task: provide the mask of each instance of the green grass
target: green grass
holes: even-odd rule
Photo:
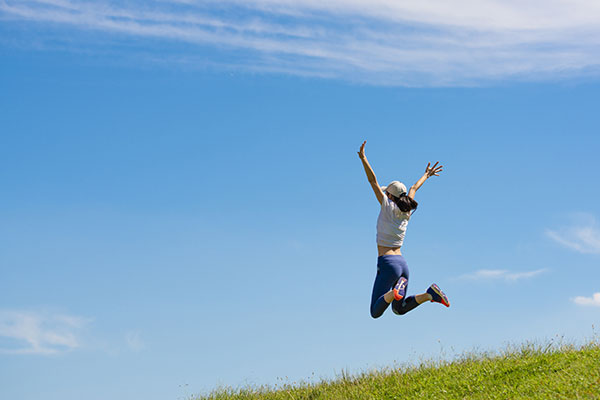
[[[226,388],[217,390],[207,395],[190,398],[196,400],[270,399],[275,400],[325,399],[330,400],[367,399],[371,400],[400,399],[438,399],[442,400],[461,399],[600,399],[600,343],[596,342],[583,346],[562,345],[558,346],[525,345],[506,350],[499,354],[466,354],[453,361],[427,361],[418,366],[363,373],[355,376],[341,375],[337,380],[270,387],[250,387],[239,389]]]

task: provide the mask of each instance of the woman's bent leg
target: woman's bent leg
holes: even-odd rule
[[[404,268],[402,266],[405,262],[402,256],[378,256],[377,273],[373,288],[370,310],[372,318],[377,318],[381,316],[390,304],[384,298],[385,294],[389,292],[403,273]],[[401,258],[402,262],[399,262]]]
[[[394,283],[394,278],[390,274],[382,273],[382,271],[378,271],[376,277],[373,287],[372,297],[371,302],[370,310],[372,318],[377,318],[381,316],[388,307],[390,303],[386,302],[384,297]]]
[[[415,296],[405,296],[401,301],[394,300],[392,303],[392,309],[394,313],[398,315],[402,315],[412,310],[417,307],[420,303],[416,300]],[[409,292],[408,291],[408,283],[409,273],[408,266],[405,260],[402,258],[402,276],[406,278],[407,282],[405,288],[405,293]]]

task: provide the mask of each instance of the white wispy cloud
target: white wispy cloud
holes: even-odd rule
[[[79,334],[88,321],[84,318],[61,314],[11,310],[0,310],[0,335],[3,344],[0,348],[0,353],[21,354],[54,354],[75,349],[81,346]]]
[[[503,269],[481,269],[469,274],[466,274],[459,277],[459,279],[470,280],[494,280],[515,281],[523,279],[531,278],[535,276],[539,275],[547,271],[547,269],[540,269],[528,271],[522,271],[516,272]]]
[[[294,74],[337,78],[377,84],[420,86],[470,84],[499,79],[534,79],[597,74],[600,69],[600,2],[593,0],[477,0],[427,0],[417,1],[395,0],[157,0],[120,2],[108,0],[0,0],[1,18],[52,24],[46,28],[68,27],[86,31],[113,34],[109,40],[117,41],[138,38],[169,40],[194,45],[196,49],[160,51],[160,57],[202,63],[210,63],[256,71],[273,71]]]
[[[128,331],[125,336],[125,340],[127,345],[129,349],[135,352],[139,352],[145,348],[145,344],[141,338],[141,335],[139,331]]]
[[[599,292],[592,294],[592,297],[576,296],[573,300],[576,304],[584,306],[593,306],[600,307],[600,292]]]
[[[600,254],[600,228],[599,230],[595,219],[592,215],[580,214],[580,223],[570,226],[563,227],[558,230],[547,230],[546,235],[563,246],[581,253],[594,254]]]

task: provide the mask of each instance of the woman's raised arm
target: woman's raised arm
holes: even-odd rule
[[[384,194],[379,185],[373,170],[368,161],[365,154],[365,150],[366,140],[362,144],[358,153],[359,157],[361,160],[368,180],[374,192],[377,199],[380,204],[382,203]]]
[[[443,166],[437,164],[440,162],[436,162],[432,167],[430,162],[427,164],[426,170],[422,177],[410,188],[408,195],[410,198],[414,199],[416,192],[430,176],[439,176],[439,173],[443,170]]]

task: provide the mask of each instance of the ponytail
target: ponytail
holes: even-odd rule
[[[402,212],[409,212],[417,209],[418,205],[417,201],[416,201],[410,197],[408,197],[406,193],[402,193],[399,198],[391,194],[392,200],[398,207]]]

